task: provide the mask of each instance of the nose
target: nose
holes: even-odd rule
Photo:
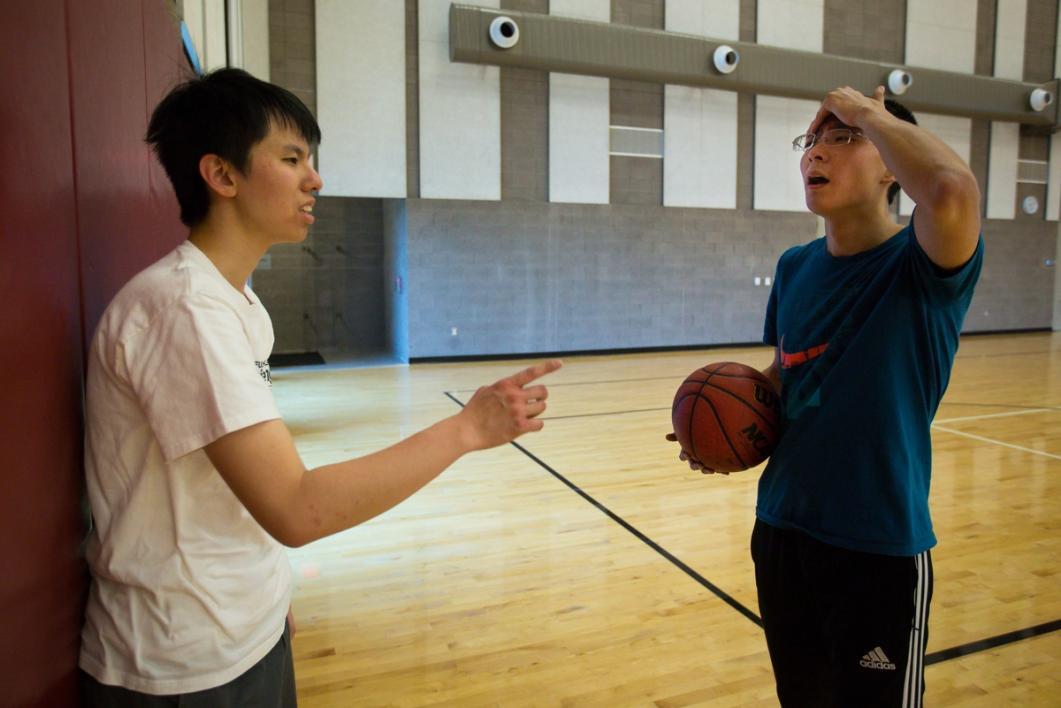
[[[318,192],[323,188],[323,181],[320,175],[312,165],[309,166],[310,171],[309,182],[307,186],[308,187],[307,191]]]
[[[821,142],[816,141],[812,147],[809,150],[805,151],[805,157],[809,160],[824,160],[827,152]]]

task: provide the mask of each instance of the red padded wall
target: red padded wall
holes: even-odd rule
[[[86,345],[107,302],[129,278],[175,246],[187,234],[174,219],[176,204],[162,170],[152,170],[154,159],[143,140],[150,111],[164,90],[178,79],[183,62],[177,31],[162,0],[95,0],[91,3],[68,0],[71,88],[82,282]]]
[[[5,377],[0,405],[0,553],[0,706],[76,706],[76,664],[87,579],[79,547],[84,534],[82,440],[83,350],[106,303],[133,274],[175,246],[185,235],[169,185],[143,141],[149,111],[168,87],[179,81],[186,66],[168,0],[37,0],[0,3],[0,70],[4,78],[5,98],[0,105],[0,153],[6,158],[0,181],[0,365]]]
[[[78,549],[82,526],[79,514],[81,455],[81,335],[75,198],[63,0],[41,0],[37,2],[4,3],[0,16],[0,40],[5,99],[0,104],[0,150],[8,167],[0,171],[0,230],[0,369],[5,377],[0,407],[0,473],[4,486],[0,500],[0,633],[0,661],[3,677],[0,703],[15,705],[71,705],[84,580]]]

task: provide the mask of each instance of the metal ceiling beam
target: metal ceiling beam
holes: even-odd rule
[[[1058,95],[1061,79],[1039,84],[773,47],[754,43],[726,41],[658,30],[457,4],[450,5],[450,57],[452,61],[528,68],[540,70],[712,88],[759,94],[818,100],[836,86],[849,85],[868,94],[878,85],[887,85],[888,75],[895,69],[907,71],[914,80],[903,95],[895,97],[912,110],[1000,121],[1019,122],[1051,132],[1060,129]],[[497,17],[510,17],[518,27],[518,39],[510,49],[499,49],[490,39],[490,25]],[[723,44],[737,50],[741,58],[732,73],[721,73],[713,66],[713,54]],[[1054,101],[1039,112],[1030,108],[1030,96],[1036,88],[1051,92]]]

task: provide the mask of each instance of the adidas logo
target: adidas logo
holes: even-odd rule
[[[859,662],[859,665],[866,668],[881,670],[896,670],[896,665],[890,661],[880,646],[865,654]]]

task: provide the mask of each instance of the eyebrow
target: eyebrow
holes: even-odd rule
[[[308,153],[303,148],[297,145],[290,144],[284,146],[284,152],[292,152],[296,153],[300,157],[304,157]]]
[[[843,123],[838,119],[834,118],[830,118],[817,128],[819,133],[826,130],[842,129],[857,130],[857,129]]]

